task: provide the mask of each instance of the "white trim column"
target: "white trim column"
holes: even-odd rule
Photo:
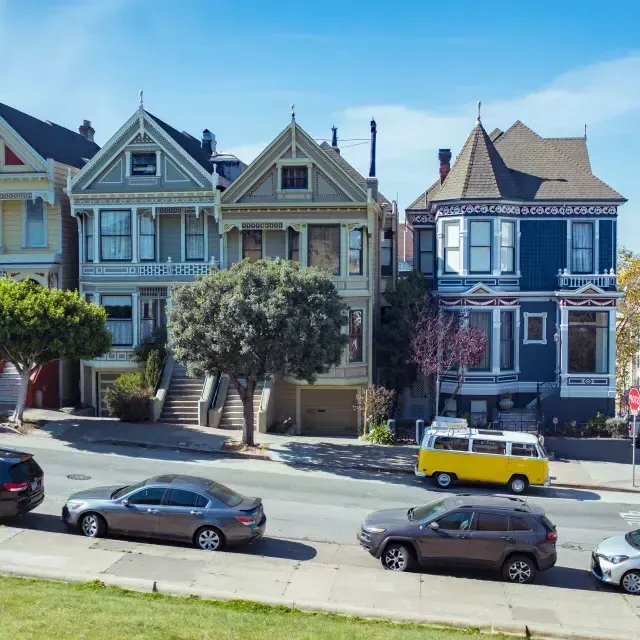
[[[349,229],[348,224],[340,224],[340,262],[339,277],[348,277],[348,263]]]
[[[521,253],[520,248],[521,236],[520,223],[520,219],[518,219],[514,221],[515,223],[514,246],[514,262],[515,260],[514,268],[516,275],[520,277],[522,275],[521,272],[520,259]]]
[[[130,178],[131,176],[131,164],[132,166],[131,157],[131,152],[129,151],[125,151],[125,178]]]
[[[308,225],[304,224],[300,229],[299,245],[300,249],[300,264],[303,266],[308,266]]]
[[[138,346],[139,342],[140,329],[139,325],[140,321],[140,301],[139,290],[136,289],[132,294],[132,312],[133,334],[133,345],[134,347]]]
[[[186,262],[186,239],[185,235],[186,229],[185,213],[183,211],[181,214],[181,255],[180,262]]]
[[[436,271],[437,277],[441,277],[444,272],[444,245],[445,241],[444,234],[444,225],[441,219],[437,221],[434,231],[435,239],[434,237],[437,264],[436,265]],[[419,260],[419,250],[417,254]],[[416,254],[414,252],[414,260]],[[417,244],[413,246],[417,246]]]
[[[161,177],[161,152],[160,150],[156,150],[155,155],[156,153],[156,177]]]
[[[203,225],[204,233],[203,237],[204,247],[204,261],[208,263],[209,261],[209,236],[208,215],[206,212],[201,210],[200,213],[203,219]]]
[[[139,207],[134,206],[132,209],[132,263],[139,263],[139,227],[140,229],[139,220]]]
[[[502,220],[499,218],[491,220],[493,231],[492,258],[492,273],[494,277],[499,277],[501,273],[501,249],[502,227]]]
[[[500,372],[500,314],[501,308],[497,307],[492,308],[492,328],[491,351],[491,372],[495,374]]]
[[[572,255],[572,221],[567,219],[566,249],[566,263],[565,267],[570,275],[572,272],[572,262],[573,264]]]
[[[599,224],[599,220],[596,220],[593,222],[594,226],[594,231],[593,236],[594,240],[593,257],[593,268],[592,272],[595,274],[599,274],[599,241],[600,235]]]
[[[617,309],[614,308],[609,309],[608,348],[608,370],[610,385],[615,388],[616,382],[615,370],[616,364],[616,317]]]
[[[568,339],[569,317],[568,318],[569,310],[565,307],[560,307],[560,361],[559,366],[561,375],[566,375],[568,371]]]
[[[514,370],[519,371],[520,369],[519,364],[520,348],[520,339],[521,315],[520,307],[517,307],[514,311],[514,337],[513,335],[514,343]],[[546,338],[546,322],[543,322],[543,330],[545,331],[544,335]]]
[[[218,224],[219,240],[219,268],[222,269],[226,268],[225,259],[225,242],[226,234],[224,230],[224,225],[222,220],[222,216],[219,216]]]
[[[93,234],[94,250],[94,254],[93,263],[99,263],[100,259],[100,218],[99,220],[100,213],[99,208],[95,207],[93,209]]]

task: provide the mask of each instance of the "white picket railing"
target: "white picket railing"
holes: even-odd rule
[[[605,269],[604,274],[570,274],[566,268],[563,270],[559,270],[557,275],[560,288],[579,288],[585,285],[590,284],[597,286],[603,289],[615,288],[617,280],[617,275],[613,268],[609,271]]]

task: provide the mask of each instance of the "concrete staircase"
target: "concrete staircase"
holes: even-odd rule
[[[243,429],[243,408],[241,399],[235,386],[230,379],[219,428],[234,429]],[[254,394],[254,428],[257,428],[258,415],[264,382],[257,382]],[[240,382],[245,383],[244,378],[240,378]]]
[[[3,371],[0,375],[0,404],[15,405],[18,398],[21,381],[19,373],[12,364],[5,362]]]
[[[170,385],[160,418],[160,422],[189,425],[198,425],[198,402],[201,396],[205,378],[189,378],[187,374],[187,368],[183,365],[175,363],[173,369]]]
[[[506,411],[500,411],[500,428],[507,431],[516,431],[533,432],[537,431],[538,425],[537,413],[535,409],[525,408],[523,409],[516,408]]]

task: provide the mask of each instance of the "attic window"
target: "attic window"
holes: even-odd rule
[[[4,148],[4,164],[7,166],[21,166],[24,164],[21,160],[9,147],[5,145]]]
[[[281,178],[282,189],[297,189],[304,190],[308,189],[308,170],[307,166],[286,166],[281,169],[282,173]]]
[[[156,153],[135,153],[131,155],[131,171],[132,175],[156,176]]]

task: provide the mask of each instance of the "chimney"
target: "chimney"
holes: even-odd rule
[[[333,149],[336,153],[340,154],[340,150],[338,146],[337,133],[337,127],[333,126],[332,127],[332,142],[331,144]]]
[[[440,183],[442,184],[445,180],[451,169],[450,165],[452,154],[450,149],[439,149],[439,155],[440,167],[439,171],[440,175]]]
[[[206,128],[202,133],[201,146],[209,158],[213,152],[213,143],[214,137],[212,133]]]
[[[370,124],[371,126],[371,147],[370,164],[369,177],[376,177],[376,146],[377,126],[375,120],[372,119]]]
[[[79,128],[79,133],[88,140],[92,142],[94,141],[94,137],[95,131],[91,125],[91,121],[87,120],[83,120],[83,124]]]

